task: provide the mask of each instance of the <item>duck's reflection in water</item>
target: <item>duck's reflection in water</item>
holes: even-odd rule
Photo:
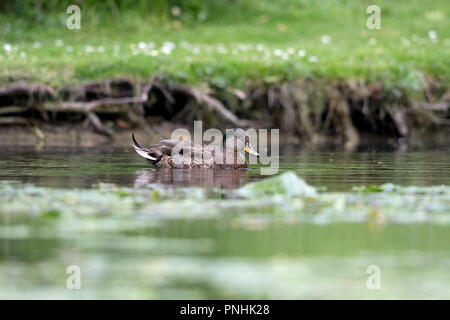
[[[212,188],[213,187],[228,189],[233,189],[238,188],[249,181],[248,169],[163,169],[148,169],[138,172],[135,180],[134,187],[140,187],[153,183],[178,186],[192,186]]]

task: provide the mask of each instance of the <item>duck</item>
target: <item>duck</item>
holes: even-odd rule
[[[137,154],[146,159],[150,164],[156,168],[174,168],[178,169],[201,168],[236,169],[249,167],[244,153],[259,157],[259,153],[254,149],[246,137],[242,134],[243,130],[232,129],[234,130],[227,130],[227,134],[223,137],[222,148],[218,147],[213,144],[197,144],[186,141],[181,138],[178,140],[161,138],[159,144],[153,146],[149,148],[142,147],[137,141],[133,132],[132,135],[133,147]]]

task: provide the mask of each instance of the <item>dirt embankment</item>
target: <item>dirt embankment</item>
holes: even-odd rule
[[[13,83],[0,89],[0,132],[17,132],[23,129],[33,133],[36,141],[45,142],[47,136],[70,136],[77,141],[81,139],[78,135],[96,133],[104,140],[128,135],[129,131],[143,129],[150,133],[157,127],[164,132],[178,125],[191,126],[194,120],[204,120],[204,127],[228,128],[233,127],[278,128],[283,136],[313,143],[331,142],[352,149],[367,135],[382,137],[394,141],[414,142],[434,136],[448,137],[450,123],[450,88],[422,77],[424,88],[422,97],[412,97],[402,89],[388,89],[380,83],[369,84],[359,81],[329,82],[305,79],[280,83],[250,83],[244,88],[195,87],[153,77],[146,82],[137,82],[127,79],[117,79],[101,82],[92,82],[76,86],[56,88],[41,84]]]

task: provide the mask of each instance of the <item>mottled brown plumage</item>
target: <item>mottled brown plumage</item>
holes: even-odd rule
[[[259,156],[253,149],[248,142],[244,143],[241,138],[234,136],[235,141],[224,143],[223,148],[219,148],[215,145],[201,145],[181,140],[160,139],[160,143],[150,148],[145,148],[139,145],[133,134],[132,137],[134,143],[133,146],[136,152],[157,168],[247,168],[248,164],[242,151],[245,151],[254,155]]]

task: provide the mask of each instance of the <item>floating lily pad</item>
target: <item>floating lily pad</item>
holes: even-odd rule
[[[304,197],[313,197],[317,195],[317,192],[315,188],[309,185],[302,179],[292,172],[285,172],[283,174],[248,184],[236,190],[236,194],[245,198],[250,198],[271,195],[279,195],[291,197],[297,196]]]

